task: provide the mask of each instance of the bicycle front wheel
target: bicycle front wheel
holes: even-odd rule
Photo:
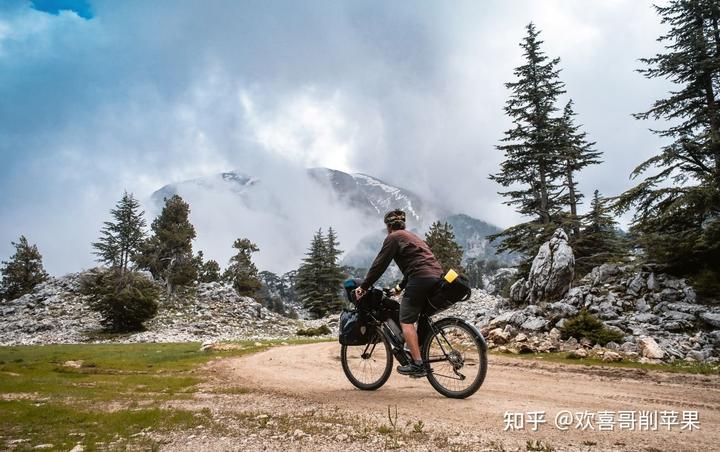
[[[477,330],[462,320],[453,318],[445,318],[434,324],[435,334],[428,335],[424,342],[422,350],[424,361],[428,363],[430,367],[427,378],[434,389],[443,395],[450,398],[467,398],[476,392],[482,384],[485,378],[487,370],[487,362],[486,347]]]
[[[343,370],[347,378],[353,385],[362,390],[376,390],[385,384],[389,378],[392,371],[393,357],[389,343],[380,330],[376,329],[375,335],[370,344],[357,346],[351,346],[343,345],[341,348],[341,361]]]

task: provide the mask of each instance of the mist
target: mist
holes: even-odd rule
[[[523,219],[503,204],[498,186],[488,179],[503,157],[495,148],[509,124],[502,110],[513,68],[521,62],[520,42],[526,24],[533,20],[542,32],[546,54],[561,57],[561,75],[588,137],[604,152],[605,162],[580,174],[580,189],[587,195],[597,188],[605,195],[615,195],[630,187],[629,172],[663,144],[630,114],[642,111],[669,89],[667,82],[646,80],[636,73],[639,58],[654,55],[660,48],[655,39],[664,31],[649,0],[577,1],[400,2],[292,2],[90,1],[90,11],[38,11],[29,0],[9,0],[0,9],[0,258],[12,254],[10,242],[23,234],[39,246],[50,273],[61,274],[96,265],[90,244],[125,189],[144,201],[149,223],[155,213],[148,197],[163,185],[237,169],[257,178],[264,187],[250,205],[227,211],[214,201],[188,191],[192,220],[199,235],[193,247],[225,266],[234,238],[246,237],[259,244],[258,267],[278,271],[295,267],[316,228],[332,226],[338,230],[342,249],[349,250],[377,224],[355,217],[303,178],[303,168],[321,166],[368,174],[415,192],[435,204],[505,227]],[[260,194],[283,193],[282,200]]]

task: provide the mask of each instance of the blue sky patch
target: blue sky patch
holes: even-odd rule
[[[84,19],[91,19],[93,16],[92,10],[88,0],[33,0],[32,5],[37,10],[56,15],[63,10],[69,10],[74,12]]]

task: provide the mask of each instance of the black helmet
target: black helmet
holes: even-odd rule
[[[384,219],[384,223],[389,226],[393,229],[405,229],[406,216],[404,211],[397,209],[385,214]]]

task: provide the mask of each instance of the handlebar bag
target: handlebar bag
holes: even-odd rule
[[[456,303],[462,301],[469,299],[471,294],[471,288],[468,278],[463,275],[459,275],[453,282],[449,283],[446,280],[442,279],[439,284],[430,295],[423,312],[428,315],[432,315],[447,309]]]
[[[369,343],[372,332],[368,324],[366,315],[361,310],[350,310],[344,309],[340,315],[339,324],[339,341],[341,345],[355,346],[358,345],[365,345]]]

